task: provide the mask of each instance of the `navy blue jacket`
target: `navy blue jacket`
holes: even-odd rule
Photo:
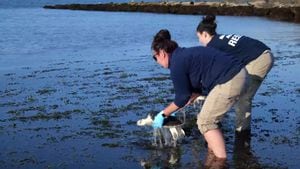
[[[246,65],[250,62],[258,57],[266,50],[270,50],[270,48],[263,43],[257,40],[244,36],[237,35],[233,34],[229,35],[217,35],[213,36],[212,40],[207,44],[208,47],[212,47],[227,53],[234,56],[238,57],[244,65]]]
[[[175,91],[175,99],[174,103],[179,107],[183,107],[188,101],[190,97],[193,92],[198,92],[202,91],[202,94],[206,94],[210,92],[211,89],[218,84],[225,83],[231,79],[244,67],[236,57],[231,56],[225,53],[215,49],[207,47],[200,47],[184,48],[177,47],[170,57],[169,67]]]

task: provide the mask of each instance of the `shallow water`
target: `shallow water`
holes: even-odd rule
[[[159,111],[173,99],[172,86],[168,72],[157,65],[151,58],[150,43],[154,34],[161,28],[168,28],[181,46],[198,45],[195,30],[200,16],[135,13],[94,12],[59,10],[47,10],[40,8],[13,8],[9,9],[0,9],[0,140],[0,168],[125,168],[159,167],[164,168],[202,168],[205,162],[207,150],[194,122],[198,109],[190,107],[187,114],[190,121],[185,127],[187,136],[179,148],[155,150],[151,145],[152,135],[151,128],[136,127],[136,120],[146,117],[148,113]],[[249,149],[239,150],[234,141],[234,112],[228,112],[223,125],[229,157],[228,162],[230,168],[297,168],[299,161],[300,122],[299,107],[300,88],[298,75],[300,74],[300,24],[273,21],[255,17],[220,17],[218,19],[218,30],[222,33],[237,33],[250,36],[262,40],[271,47],[276,58],[275,65],[254,100],[251,146]]]

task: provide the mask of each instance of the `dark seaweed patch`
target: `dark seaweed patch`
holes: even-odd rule
[[[46,113],[38,112],[37,114],[30,116],[21,116],[20,117],[21,113],[17,111],[14,111],[8,112],[12,114],[13,113],[17,116],[12,118],[9,120],[15,121],[13,120],[18,120],[26,122],[27,121],[47,120],[53,120],[68,119],[72,117],[70,116],[74,113],[81,113],[82,111],[83,110],[76,109],[72,110],[63,112],[61,112]],[[30,110],[26,109],[24,110],[28,111]],[[23,109],[20,111],[24,111]],[[34,108],[33,110],[35,110]]]
[[[160,77],[156,77],[142,78],[141,81],[161,81],[170,80],[170,77],[168,76],[164,76]]]
[[[113,148],[120,147],[124,147],[119,144],[121,143],[103,143],[102,146],[105,147]]]
[[[51,94],[56,92],[57,90],[50,87],[45,87],[47,88],[40,89],[35,93],[42,95],[47,94]]]

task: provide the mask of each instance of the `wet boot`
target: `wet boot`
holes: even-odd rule
[[[251,130],[245,130],[243,131],[239,131],[241,132],[236,131],[235,134],[235,145],[234,143],[235,149],[236,149],[238,150],[236,151],[250,149],[251,135]]]

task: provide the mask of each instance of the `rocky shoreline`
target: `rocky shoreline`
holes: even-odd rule
[[[140,12],[160,13],[179,14],[203,15],[208,14],[222,15],[239,16],[257,16],[266,17],[272,19],[284,21],[295,22],[300,23],[300,5],[271,5],[256,3],[248,3],[242,4],[214,2],[161,2],[157,3],[143,2],[131,2],[129,3],[124,3],[84,4],[76,4],[54,5],[47,5],[43,8],[50,9],[61,9],[78,10],[101,11]]]

